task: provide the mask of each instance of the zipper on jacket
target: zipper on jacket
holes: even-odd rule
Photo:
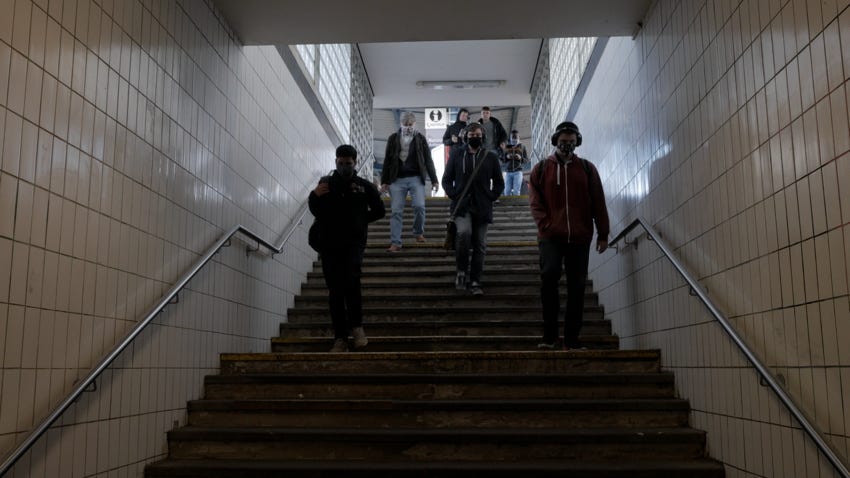
[[[564,166],[564,170],[565,182],[564,180],[565,188],[565,211],[567,223],[568,237],[568,244],[571,240],[571,231],[569,211],[568,186],[568,167],[570,160],[566,160]]]

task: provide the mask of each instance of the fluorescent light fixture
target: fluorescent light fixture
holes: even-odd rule
[[[416,81],[417,88],[440,90],[461,89],[494,88],[502,87],[507,82],[504,80],[448,80],[446,81]]]

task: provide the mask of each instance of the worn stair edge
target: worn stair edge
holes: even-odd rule
[[[341,398],[382,397],[400,399],[490,399],[494,397],[524,399],[534,398],[547,399],[580,398],[671,398],[675,396],[673,375],[668,372],[605,372],[597,374],[579,372],[512,374],[436,374],[432,373],[416,374],[363,374],[354,370],[350,374],[316,373],[303,372],[298,374],[288,373],[231,375],[211,375],[204,378],[204,397],[208,399],[233,399],[322,398],[337,399]]]
[[[251,412],[351,410],[388,411],[537,411],[609,411],[613,409],[621,411],[689,411],[689,404],[687,400],[674,398],[630,399],[488,399],[466,400],[446,399],[430,400],[368,399],[229,399],[210,400],[206,399],[189,401],[188,408],[190,412],[201,411],[219,411],[236,410]]]
[[[619,460],[607,463],[575,461],[528,461],[498,462],[488,461],[472,462],[422,461],[379,462],[363,460],[357,461],[274,461],[238,460],[165,460],[148,465],[145,475],[151,478],[161,477],[190,478],[200,477],[219,478],[314,478],[341,475],[351,478],[396,477],[402,472],[406,478],[430,477],[449,478],[468,478],[478,473],[494,478],[513,478],[544,474],[556,476],[579,476],[586,478],[723,478],[725,469],[720,462],[708,459],[681,461],[637,461]]]
[[[645,349],[643,350],[607,350],[603,351],[591,350],[549,351],[468,351],[434,352],[373,352],[351,353],[249,353],[245,354],[231,353],[220,354],[221,361],[285,361],[289,360],[306,361],[322,361],[335,360],[358,361],[393,360],[476,360],[567,359],[572,358],[579,359],[624,360],[658,360],[660,356],[660,349]]]
[[[209,428],[185,427],[168,433],[170,456],[176,458],[215,459],[231,459],[248,456],[260,459],[368,459],[393,460],[399,458],[430,461],[436,456],[449,460],[507,460],[536,459],[540,461],[570,459],[605,461],[616,459],[696,459],[705,457],[705,432],[686,428],[591,428],[570,430],[557,428],[522,429],[514,428],[319,428],[286,427],[246,428]]]
[[[387,336],[369,335],[369,343],[364,350],[372,351],[407,350],[491,350],[536,350],[537,344],[541,341],[539,335],[529,336],[491,336],[477,335],[455,336],[445,335],[423,336]],[[311,337],[292,336],[271,338],[273,352],[322,351],[331,346],[332,336],[324,337]],[[611,335],[584,335],[578,339],[581,345],[588,348],[599,348],[608,350],[617,349],[619,345],[619,338]]]

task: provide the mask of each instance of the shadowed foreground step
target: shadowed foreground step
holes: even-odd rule
[[[280,400],[197,400],[189,403],[189,425],[196,427],[214,427],[224,423],[231,427],[331,427],[386,428],[511,427],[546,428],[578,427],[583,428],[627,427],[682,427],[687,425],[689,406],[685,400],[672,399],[592,399],[440,400],[308,400],[300,399]]]
[[[466,461],[492,460],[496,461],[568,459],[590,461],[601,461],[625,459],[674,460],[701,458],[704,454],[705,432],[687,428],[646,428],[642,429],[618,428],[555,429],[549,428],[420,428],[416,429],[334,428],[240,428],[184,427],[168,433],[170,455],[176,459],[237,459],[248,456],[261,460],[297,459],[318,460],[430,460],[437,456],[445,460]]]
[[[633,372],[657,372],[659,368],[659,350],[617,350],[589,351],[540,351],[420,352],[384,352],[222,354],[221,359],[221,374],[261,373],[339,373],[368,371],[378,373],[506,373],[522,370],[528,373],[602,372],[628,371]]]
[[[213,478],[322,478],[332,476],[344,476],[348,478],[394,477],[417,478],[470,478],[478,475],[490,478],[521,478],[527,476],[554,476],[592,478],[719,478],[724,476],[722,465],[715,461],[702,459],[683,461],[620,461],[613,463],[570,461],[463,462],[435,461],[407,462],[337,461],[333,462],[289,461],[243,461],[221,460],[216,462],[189,460],[174,460],[155,464],[147,467],[147,477]]]
[[[428,373],[422,374],[363,373],[329,374],[264,374],[214,375],[205,377],[205,399],[284,399],[308,397],[314,399],[360,399],[364,397],[390,397],[394,399],[477,399],[498,397],[502,399],[532,399],[555,398],[563,399],[600,398],[673,398],[673,375],[667,372],[645,372],[587,373],[571,373],[445,374]]]
[[[478,350],[485,351],[508,350],[536,350],[540,339],[540,335],[526,336],[450,336],[443,335],[435,336],[378,336],[370,335],[369,344],[361,350],[370,352],[393,351],[471,351]],[[281,337],[272,340],[272,352],[323,352],[332,346],[332,338],[302,337]],[[617,338],[610,335],[582,335],[579,339],[582,346],[599,350],[609,350],[618,348],[619,342]],[[353,340],[349,345],[353,348]]]

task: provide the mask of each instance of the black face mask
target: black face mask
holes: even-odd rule
[[[472,138],[468,138],[468,145],[474,149],[481,147],[482,143],[482,138],[478,137],[470,137]]]
[[[557,147],[559,151],[560,152],[565,155],[570,155],[575,150],[575,146],[573,144],[569,143],[559,143]]]
[[[344,179],[350,179],[355,175],[355,170],[353,165],[338,165],[336,169],[338,175],[339,175]]]

